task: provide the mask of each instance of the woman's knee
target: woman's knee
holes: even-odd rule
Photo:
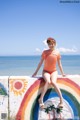
[[[56,85],[56,82],[55,81],[51,81],[52,86],[53,85]]]
[[[49,86],[50,82],[51,81],[45,81],[47,85],[48,84]]]

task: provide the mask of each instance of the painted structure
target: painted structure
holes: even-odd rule
[[[28,76],[6,76],[0,77],[0,120],[45,120],[51,120],[56,118],[65,119],[74,119],[79,120],[80,118],[80,75],[68,75],[68,76],[63,78],[60,76],[58,76],[58,78],[57,82],[62,92],[64,100],[64,108],[63,108],[61,113],[59,115],[56,110],[52,109],[53,104],[56,108],[58,106],[59,100],[58,96],[54,90],[54,87],[52,90],[51,86],[50,86],[45,95],[44,100],[45,108],[47,108],[42,110],[39,108],[38,99],[39,97],[45,82],[44,81],[41,77],[32,78]]]

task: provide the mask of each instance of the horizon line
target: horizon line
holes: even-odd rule
[[[28,54],[26,55],[0,55],[0,57],[4,57],[13,56],[42,56],[39,54]],[[61,54],[61,57],[63,55],[67,56],[68,55],[80,55],[80,54]]]

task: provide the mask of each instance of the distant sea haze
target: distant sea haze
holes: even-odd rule
[[[31,76],[34,72],[39,62],[40,58],[40,56],[0,56],[0,76],[17,76],[15,75],[20,76]],[[65,74],[72,75],[74,75],[79,74],[80,76],[80,55],[62,55],[62,60],[61,58],[62,62],[63,69],[65,73]],[[43,64],[39,71],[37,75],[41,75],[42,74]],[[59,73],[60,75],[60,71],[57,65],[58,74]]]

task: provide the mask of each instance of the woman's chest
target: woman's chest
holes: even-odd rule
[[[57,60],[57,54],[53,53],[51,55],[50,53],[47,57],[46,55],[46,61],[50,62],[53,63],[51,62],[56,62]]]

